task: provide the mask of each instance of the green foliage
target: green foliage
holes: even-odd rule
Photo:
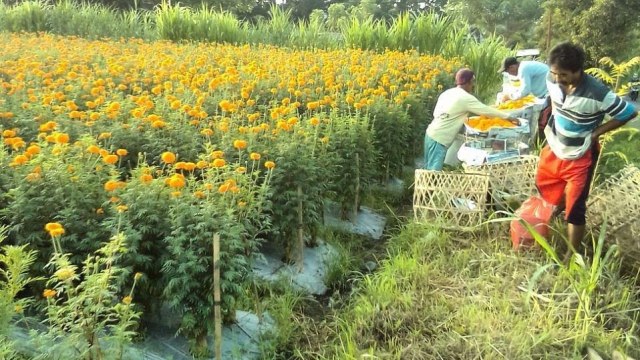
[[[70,262],[68,254],[54,253],[48,266],[54,272],[47,284],[48,288],[43,292],[46,302],[46,331],[30,330],[33,344],[39,354],[35,359],[63,358],[106,359],[122,359],[125,345],[130,344],[134,336],[140,314],[134,308],[132,303],[136,281],[140,276],[134,276],[133,285],[128,295],[123,298],[120,284],[128,273],[116,265],[121,254],[126,251],[125,239],[122,234],[116,234],[94,254],[87,257],[78,274],[78,268]]]
[[[155,22],[160,39],[164,39],[174,41],[188,40],[194,32],[193,29],[195,25],[192,9],[181,6],[180,3],[173,5],[169,2],[164,2],[156,8],[155,15]]]
[[[375,166],[378,162],[379,155],[376,151],[373,141],[373,130],[369,120],[365,117],[357,116],[347,118],[338,116],[331,116],[326,135],[330,138],[323,150],[322,161],[327,171],[328,184],[327,189],[335,200],[340,204],[342,218],[345,219],[357,212],[365,195],[368,191],[376,171]]]
[[[16,357],[16,353],[13,348],[13,342],[9,340],[8,336],[11,322],[16,316],[21,316],[32,301],[32,299],[17,296],[29,284],[37,279],[29,277],[29,270],[36,259],[36,252],[33,250],[29,250],[27,245],[22,246],[2,246],[0,254],[0,358],[9,359]],[[6,239],[6,228],[0,228],[0,244]]]
[[[549,48],[560,42],[569,40],[583,46],[587,53],[589,66],[595,66],[598,59],[607,56],[617,60],[635,56],[639,45],[636,30],[640,22],[637,15],[640,10],[640,2],[626,0],[586,1],[573,0],[569,1],[547,0],[542,3],[546,11],[538,25],[537,31],[541,49],[546,52],[550,49],[546,46],[547,36],[550,35]],[[549,29],[549,20],[552,24]],[[551,34],[547,33],[551,28]]]
[[[601,68],[588,68],[585,72],[599,79],[612,88],[612,90],[620,95],[625,94],[628,89],[628,86],[622,86],[622,80],[629,79],[630,75],[640,67],[640,56],[637,56],[621,63],[616,63],[609,57],[601,58],[598,62],[608,68],[608,70]]]
[[[306,140],[299,138],[288,142],[281,143],[270,152],[270,156],[275,159],[276,166],[271,179],[269,206],[268,212],[271,219],[270,233],[285,249],[284,261],[289,262],[295,261],[294,253],[299,243],[299,228],[314,241],[323,215],[322,201],[327,184],[325,180],[326,172],[317,158],[318,154],[313,151],[315,139]]]

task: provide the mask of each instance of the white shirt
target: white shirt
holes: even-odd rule
[[[509,118],[508,114],[486,105],[479,101],[476,97],[459,87],[454,87],[443,92],[438,98],[433,115],[433,119],[426,131],[427,135],[437,142],[447,147],[451,145],[455,139],[456,134],[460,131],[463,126],[465,121],[470,113],[492,117]]]

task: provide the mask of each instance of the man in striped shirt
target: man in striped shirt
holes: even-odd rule
[[[536,184],[541,195],[545,200],[555,205],[560,205],[564,197],[566,219],[568,223],[568,236],[573,249],[569,249],[567,256],[578,249],[585,233],[586,202],[595,166],[599,153],[599,136],[623,125],[637,116],[637,111],[632,105],[624,101],[598,80],[584,72],[585,52],[580,46],[565,42],[557,45],[549,53],[548,62],[550,69],[547,84],[552,104],[552,116],[544,131],[548,143],[541,151],[538,172],[536,176]],[[604,121],[607,114],[612,118],[608,121]]]

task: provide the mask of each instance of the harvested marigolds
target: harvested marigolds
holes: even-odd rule
[[[472,117],[467,120],[468,126],[478,131],[486,132],[492,128],[512,128],[516,126],[510,121],[505,119],[499,118],[494,118],[483,116],[476,117]]]

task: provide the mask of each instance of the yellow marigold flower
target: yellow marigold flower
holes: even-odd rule
[[[163,162],[167,164],[171,164],[175,162],[176,160],[176,156],[174,153],[170,152],[167,151],[167,152],[162,153],[161,158]]]
[[[2,136],[6,138],[11,138],[16,136],[16,132],[13,130],[5,130],[2,132]]]
[[[55,143],[61,144],[65,144],[69,142],[69,135],[65,133],[59,133],[55,135]]]
[[[98,208],[97,210],[96,208],[96,214],[100,215],[104,214],[104,210],[102,208]]]
[[[329,137],[325,136],[320,139],[320,140],[323,144],[327,144],[329,141]]]
[[[218,191],[220,193],[225,193],[230,190],[231,185],[227,183],[223,183],[223,184],[219,186]]]
[[[99,133],[98,139],[102,140],[103,139],[107,139],[111,137],[111,133],[109,132],[104,132],[100,134]]]
[[[178,174],[175,174],[169,178],[169,186],[173,188],[180,188],[184,187],[186,183],[185,182],[184,178]]]
[[[251,152],[249,156],[250,158],[250,159],[255,161],[260,160],[261,156],[259,153],[252,152],[252,154]]]
[[[109,156],[109,152],[105,149],[99,149],[98,152],[99,155],[103,157],[107,156],[108,154]]]
[[[55,272],[54,275],[57,279],[61,281],[65,281],[72,278],[75,274],[75,270],[74,268],[70,266],[66,266],[66,267],[60,269]]]
[[[248,144],[247,143],[245,140],[234,140],[233,145],[235,149],[241,150],[246,148]]]
[[[223,159],[218,158],[214,160],[212,164],[214,166],[212,167],[220,168],[226,165],[226,161]]]
[[[176,110],[180,108],[182,105],[180,100],[175,100],[171,102],[170,107],[172,110]]]
[[[128,153],[129,152],[125,149],[121,148],[116,150],[116,154],[119,156],[126,156]]]
[[[126,305],[130,305],[132,301],[132,297],[130,296],[126,296],[122,299],[122,303]]]
[[[171,193],[172,198],[173,197],[177,197],[181,196],[182,192],[181,194],[181,191],[175,191]]]
[[[124,205],[118,205],[116,208],[117,212],[121,213],[126,211],[128,210],[128,206]]]
[[[34,144],[32,145],[31,145],[26,149],[26,153],[30,156],[36,155],[36,154],[40,153],[41,148],[38,145]]]
[[[55,290],[51,289],[45,289],[43,292],[43,297],[46,297],[44,298],[49,299],[55,296],[56,296],[57,292]]]
[[[196,167],[199,169],[203,169],[207,167],[208,166],[208,162],[204,161],[205,160],[201,160],[196,163]]]
[[[320,122],[318,118],[316,117],[312,117],[310,120],[310,122],[312,126],[316,126],[319,125]]]
[[[98,146],[94,145],[89,145],[91,146],[87,147],[86,151],[92,154],[99,154],[100,152],[100,148]]]
[[[138,281],[142,278],[143,274],[144,273],[138,272],[137,271],[134,275],[134,281]]]
[[[201,131],[200,133],[205,136],[211,136],[215,133],[214,132],[212,129],[206,128],[202,130]]]
[[[14,309],[15,313],[20,314],[24,313],[23,312],[23,308],[20,304],[16,304],[14,307]]]
[[[10,164],[12,166],[23,165],[27,163],[29,159],[26,155],[20,154],[21,155],[17,155]]]
[[[215,150],[217,151],[213,151],[210,155],[213,159],[216,159],[224,157],[224,152],[220,150]]]
[[[246,172],[246,167],[241,166],[239,167],[235,170],[238,173],[242,174]]]
[[[174,166],[176,170],[180,170],[184,169],[186,163],[182,161],[178,162],[176,162]]]
[[[166,122],[165,122],[161,120],[157,120],[159,121],[154,121],[151,125],[152,128],[162,128],[166,127]]]
[[[194,197],[199,198],[197,199],[201,199],[205,198],[206,195],[205,194],[203,191],[195,191],[194,193]]]
[[[187,171],[192,171],[196,168],[196,164],[192,162],[187,162],[183,164],[183,169]]]
[[[119,202],[120,200],[120,198],[116,196],[112,196],[110,199],[110,202],[115,203]]]
[[[145,184],[151,182],[153,180],[153,176],[149,174],[142,174],[140,177],[140,181]]]
[[[265,167],[265,168],[269,169],[273,169],[275,166],[276,165],[275,162],[271,161],[266,161],[264,165]]]
[[[60,223],[47,223],[45,226],[45,230],[48,231],[51,237],[55,237],[64,234],[65,230],[64,229]]]
[[[103,157],[103,162],[110,164],[114,164],[118,162],[118,156],[114,154],[111,154]]]
[[[104,188],[107,192],[111,192],[114,191],[120,187],[121,187],[121,183],[118,181],[113,180],[109,180],[104,184]]]

